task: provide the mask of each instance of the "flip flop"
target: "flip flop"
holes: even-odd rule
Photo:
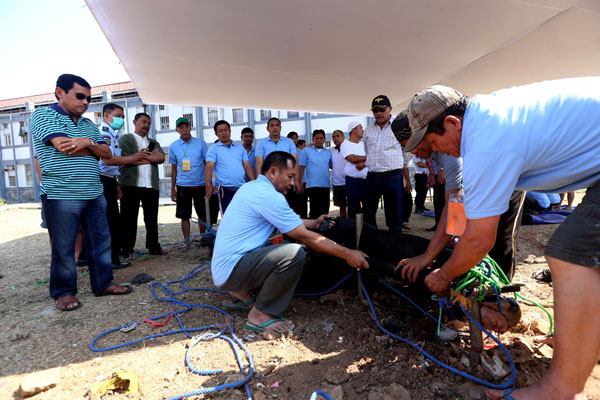
[[[551,272],[549,268],[545,268],[539,270],[532,273],[531,277],[541,282],[546,283],[551,283],[552,279]]]
[[[246,302],[242,302],[242,301],[238,299],[230,300],[224,300],[222,303],[223,307],[228,310],[243,311],[250,311],[252,307],[250,306],[255,300],[256,299],[252,298]]]
[[[75,296],[71,295],[65,295],[55,300],[55,304],[57,308],[61,311],[72,311],[77,309],[81,307],[82,304],[79,301]],[[68,305],[75,303],[77,303],[75,305],[71,306]]]
[[[130,293],[134,290],[133,289],[132,287],[128,285],[126,286],[126,290],[121,292],[115,290],[115,287],[121,286],[125,286],[126,285],[117,285],[113,283],[108,288],[101,292],[95,294],[96,297],[99,297],[113,295],[125,295]]]
[[[284,317],[280,317],[265,322],[259,325],[256,325],[250,322],[246,322],[246,327],[249,329],[261,332],[268,330],[265,328],[272,324],[281,321],[285,321]],[[277,330],[272,330],[273,332],[278,333],[282,333],[286,332],[291,331],[296,327],[292,324],[292,325],[289,329]]]

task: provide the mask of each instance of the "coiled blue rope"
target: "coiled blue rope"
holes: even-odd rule
[[[319,395],[327,400],[332,400],[332,398],[326,393],[320,390],[315,390],[317,391],[313,392],[309,400],[316,400]]]

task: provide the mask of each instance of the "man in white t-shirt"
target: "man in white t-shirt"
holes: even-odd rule
[[[345,161],[341,152],[341,146],[344,141],[344,134],[340,129],[333,131],[332,136],[334,144],[330,149],[332,156],[332,175],[333,197],[334,205],[339,207],[340,213],[340,217],[347,218],[346,207],[347,207],[344,169],[345,165]]]
[[[353,121],[348,124],[349,140],[342,143],[341,148],[342,155],[345,160],[344,171],[346,178],[346,193],[348,201],[348,218],[354,219],[357,213],[361,211],[361,202],[363,208],[367,200],[368,188],[366,179],[368,172],[366,165],[366,156],[363,142],[361,140],[363,136],[363,129],[361,124],[357,121]]]

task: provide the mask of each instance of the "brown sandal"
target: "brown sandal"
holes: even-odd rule
[[[75,296],[71,295],[65,295],[55,300],[56,307],[61,311],[72,311],[77,309],[80,308],[82,304],[79,301]]]
[[[134,289],[130,286],[118,285],[113,283],[113,284],[103,291],[95,294],[96,298],[97,297],[112,295],[125,295],[131,293]],[[126,288],[125,290],[121,290],[121,288]]]

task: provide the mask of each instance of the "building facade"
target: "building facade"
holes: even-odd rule
[[[232,139],[241,144],[241,130],[245,127],[251,127],[255,133],[255,147],[258,141],[268,136],[266,125],[269,118],[276,117],[282,121],[282,137],[294,130],[303,139],[310,144],[312,131],[316,129],[324,129],[327,135],[326,148],[331,145],[331,135],[334,130],[341,129],[348,138],[347,126],[350,121],[357,120],[365,126],[373,121],[372,117],[292,111],[203,106],[168,105],[164,104],[145,104],[139,96],[132,82],[114,84],[92,87],[92,102],[84,116],[100,125],[102,121],[102,107],[108,102],[116,103],[125,109],[125,126],[121,129],[121,133],[134,133],[133,119],[136,113],[147,112],[152,118],[150,136],[157,139],[167,153],[170,144],[179,138],[175,128],[175,121],[182,116],[188,118],[192,124],[192,136],[204,139],[209,147],[217,139],[212,126],[217,120],[224,119],[231,123]],[[34,151],[29,129],[30,114],[38,107],[48,106],[56,102],[54,93],[50,93],[14,99],[0,100],[0,163],[2,170],[0,177],[0,198],[9,203],[39,201],[40,184],[35,172],[33,160]],[[159,169],[161,196],[170,196],[170,177],[171,167],[166,160]],[[368,111],[368,98],[365,103]]]

